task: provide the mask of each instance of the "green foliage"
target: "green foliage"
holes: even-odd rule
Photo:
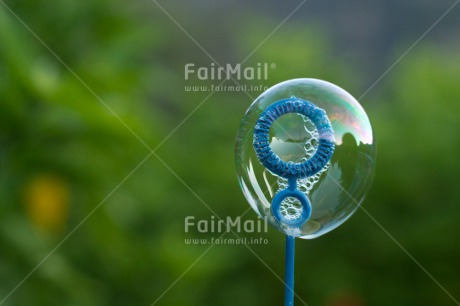
[[[184,217],[211,218],[207,205],[222,218],[243,214],[248,208],[237,184],[233,161],[233,142],[241,117],[258,92],[189,93],[184,91],[183,64],[197,60],[205,64],[210,62],[164,14],[123,2],[111,1],[57,1],[50,10],[50,3],[42,1],[7,1],[18,15],[63,61],[65,66],[4,8],[0,6],[0,262],[0,301],[39,263],[38,269],[1,305],[149,305],[161,298],[156,305],[281,305],[283,285],[271,272],[283,276],[283,237],[273,229],[259,236],[269,239],[269,245],[251,245],[258,258],[244,246],[216,245],[195,262],[210,246],[185,244],[184,239],[216,237],[195,232],[184,233]],[[368,94],[366,107],[373,123],[378,144],[378,167],[373,190],[364,206],[452,295],[458,295],[460,284],[456,275],[460,250],[452,236],[458,231],[459,200],[457,152],[460,146],[456,131],[460,129],[458,73],[460,69],[458,56],[420,45],[383,81],[379,96]],[[452,301],[366,214],[359,212],[339,229],[318,240],[298,242],[297,251],[297,294],[310,305],[389,305],[451,305]],[[335,47],[319,36],[317,27],[288,22],[248,59],[248,64],[275,63],[277,67],[269,71],[268,86],[289,78],[310,77],[329,79],[358,96],[357,87],[365,82],[330,51]],[[244,59],[277,24],[260,16],[241,15],[238,29],[226,32],[225,40],[237,61]],[[199,33],[204,45],[215,45],[214,31]],[[150,151],[133,133],[139,136],[160,158],[152,155],[130,175]],[[255,219],[254,213],[249,210],[243,219]],[[182,124],[182,120],[193,110],[193,115]]]

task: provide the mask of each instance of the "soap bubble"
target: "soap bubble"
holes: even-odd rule
[[[294,79],[277,84],[264,92],[254,101],[245,114],[236,138],[235,157],[239,183],[248,202],[258,215],[265,219],[272,225],[286,234],[306,239],[316,238],[336,228],[348,219],[356,210],[362,202],[371,183],[375,162],[375,141],[369,119],[360,104],[349,93],[335,85],[318,79]],[[265,158],[268,147],[273,153],[270,158]],[[331,143],[325,150],[324,143]],[[264,165],[272,168],[268,170]],[[297,111],[303,107],[303,111]]]

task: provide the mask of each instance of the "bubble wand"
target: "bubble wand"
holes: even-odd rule
[[[236,159],[241,187],[250,204],[259,215],[266,217],[267,221],[286,234],[285,283],[285,306],[294,306],[294,269],[295,237],[314,238],[333,229],[342,223],[355,211],[363,197],[372,173],[375,150],[372,129],[364,111],[357,101],[342,89],[328,82],[312,79],[296,79],[273,86],[258,97],[248,110],[238,133],[236,147]],[[355,160],[368,167],[364,176],[355,175],[361,171],[360,167],[345,165],[344,152],[348,160],[355,153],[361,153]],[[333,194],[333,182],[355,202],[350,203],[339,197],[334,198],[323,189],[329,189]],[[274,195],[267,180],[267,170],[270,176],[275,177],[280,189]],[[333,174],[322,175],[329,167],[337,145],[338,156],[333,161]],[[259,183],[255,169],[257,164],[263,167],[262,174],[264,185]],[[280,117],[290,116],[285,122],[289,125],[285,129],[277,122]],[[271,135],[276,121],[280,135]],[[355,145],[348,142],[348,133],[356,140]],[[273,198],[269,201],[262,190],[264,188]],[[327,201],[332,199],[328,208],[333,210],[324,210]],[[333,123],[329,120],[328,112],[334,117]],[[296,150],[295,146],[305,147],[305,150]],[[333,129],[334,123],[338,127],[339,133]],[[326,110],[318,106],[313,101],[322,105]],[[336,139],[335,134],[340,135],[340,139]],[[340,181],[347,185],[341,187]],[[305,132],[306,137],[299,136]],[[300,116],[302,124],[298,124]],[[341,213],[334,216],[334,212]]]

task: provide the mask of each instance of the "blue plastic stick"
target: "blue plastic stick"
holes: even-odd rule
[[[285,281],[285,306],[294,306],[294,270],[295,248],[295,237],[286,235],[286,250]]]
[[[325,111],[308,101],[293,96],[290,98],[278,101],[272,104],[262,112],[257,121],[254,129],[253,142],[253,146],[257,157],[263,166],[275,174],[284,178],[288,179],[288,188],[281,190],[273,197],[270,209],[275,220],[279,223],[290,228],[301,228],[310,218],[312,207],[307,195],[303,192],[297,189],[297,180],[304,178],[313,176],[324,168],[329,161],[335,149],[334,134],[331,123]],[[306,117],[312,121],[316,128],[319,138],[318,146],[314,155],[305,161],[295,163],[293,162],[286,162],[273,152],[270,146],[270,137],[269,132],[272,125],[277,119],[283,115],[290,113],[297,113]],[[294,267],[295,237],[286,234],[285,293],[285,306],[294,306]],[[287,218],[280,209],[284,200],[289,197],[295,197],[302,205],[302,213],[295,219]]]

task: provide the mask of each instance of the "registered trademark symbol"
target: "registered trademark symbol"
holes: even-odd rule
[[[271,63],[270,66],[271,69],[275,69],[276,68],[276,64],[275,63]]]

